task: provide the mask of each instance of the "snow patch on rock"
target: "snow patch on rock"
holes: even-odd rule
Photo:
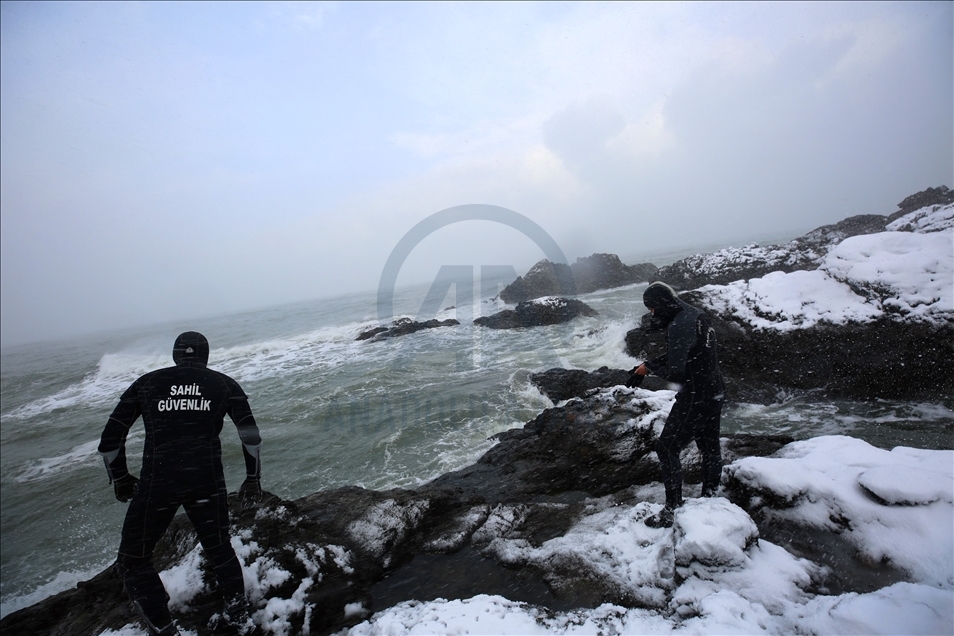
[[[843,534],[868,561],[875,563],[886,561],[908,573],[912,581],[935,586],[954,588],[954,458],[954,451],[937,451],[898,447],[890,451],[876,448],[861,440],[842,436],[815,438],[790,444],[772,458],[746,457],[726,467],[727,475],[764,499],[781,502],[782,510],[766,510],[767,514],[803,525],[826,529]],[[910,506],[885,505],[891,501],[919,500],[922,505]],[[869,487],[882,492],[870,497]],[[888,486],[889,474],[893,476],[893,485]]]

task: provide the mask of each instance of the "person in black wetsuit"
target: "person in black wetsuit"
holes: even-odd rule
[[[225,603],[224,620],[243,633],[251,629],[242,570],[230,542],[227,494],[221,458],[220,432],[227,413],[236,426],[243,448],[247,477],[239,492],[244,506],[261,498],[261,438],[245,394],[232,378],[208,368],[209,343],[201,333],[185,332],[176,339],[173,351],[175,365],[143,375],[124,392],[103,431],[99,449],[118,500],[125,503],[131,499],[123,527],[117,565],[128,595],[152,634],[178,634],[167,607],[168,596],[152,563],[153,550],[182,505],[212,566]],[[143,418],[145,441],[139,480],[128,472],[125,450],[126,435],[139,415]]]
[[[708,315],[678,298],[674,290],[663,282],[654,282],[643,293],[644,304],[652,313],[651,328],[665,329],[667,334],[667,353],[645,362],[633,371],[637,376],[656,375],[681,386],[655,449],[659,459],[667,501],[662,511],[645,522],[652,527],[671,527],[675,509],[682,504],[682,470],[679,454],[694,438],[702,457],[703,471],[702,496],[714,496],[720,483],[722,464],[720,441],[720,421],[725,389],[718,362],[716,334]]]

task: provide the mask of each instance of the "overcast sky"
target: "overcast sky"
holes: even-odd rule
[[[630,255],[686,246],[802,232],[859,213],[889,214],[903,197],[930,186],[954,184],[954,50],[952,3],[530,4],[27,3],[2,3],[1,105],[2,345],[374,289],[385,261],[400,237],[416,223],[440,209],[467,203],[489,203],[513,209],[544,227],[571,260],[596,251]],[[400,282],[430,281],[442,263],[513,264],[520,273],[544,255],[535,244],[508,227],[470,220],[425,239],[402,270]]]

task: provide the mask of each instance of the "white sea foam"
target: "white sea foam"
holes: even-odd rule
[[[377,325],[377,322],[363,322],[333,327],[329,327],[290,337],[254,343],[213,351],[210,355],[210,366],[227,374],[241,382],[246,382],[303,373],[313,370],[332,369],[342,363],[374,355],[375,351],[365,342],[356,342],[355,338],[364,330]]]
[[[101,463],[101,457],[98,452],[99,439],[75,446],[68,452],[62,455],[46,458],[41,458],[28,462],[21,470],[14,480],[18,483],[24,483],[40,481],[51,477],[83,468],[94,464]],[[131,450],[144,439],[144,431],[140,429],[135,429],[127,437],[127,450]]]
[[[44,599],[64,591],[75,588],[77,583],[88,580],[99,573],[115,560],[115,554],[111,559],[84,570],[59,571],[52,580],[39,586],[34,590],[24,595],[15,595],[5,599],[0,604],[0,618],[4,617],[10,613],[30,606]]]
[[[149,632],[142,628],[131,625],[127,625],[118,630],[108,629],[102,632],[99,636],[149,636]],[[193,633],[187,630],[179,629],[180,635],[192,634]]]
[[[3,420],[24,420],[58,410],[89,406],[99,406],[116,401],[129,384],[142,374],[172,364],[171,355],[140,355],[121,353],[103,355],[95,370],[85,376],[82,380],[55,393],[27,403],[4,415]]]
[[[950,430],[945,426],[954,420],[954,411],[943,404],[890,401],[864,402],[845,401],[829,402],[818,402],[802,397],[768,405],[741,403],[731,405],[723,414],[723,432],[790,435],[798,439],[823,435],[851,434],[883,447],[898,444],[900,439],[907,445],[933,447],[944,446],[952,442]]]
[[[227,348],[211,349],[209,366],[230,375],[239,381],[252,381],[301,373],[316,369],[331,369],[344,362],[362,358],[374,353],[354,341],[361,330],[378,323],[365,322],[325,328],[299,335]],[[121,352],[104,354],[96,368],[79,382],[55,393],[27,403],[4,415],[4,420],[24,420],[62,409],[103,406],[115,403],[124,390],[141,375],[173,364],[171,354],[138,354]]]
[[[575,324],[569,348],[561,353],[567,360],[570,367],[589,371],[604,366],[627,370],[635,367],[639,360],[628,355],[623,345],[626,333],[634,327],[633,320],[606,321],[598,326],[583,324]]]
[[[99,440],[95,440],[74,447],[66,454],[50,458],[41,458],[32,462],[26,466],[16,478],[17,482],[21,483],[41,480],[55,474],[92,463],[100,457],[97,451]]]

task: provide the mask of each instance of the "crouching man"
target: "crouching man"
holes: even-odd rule
[[[125,391],[107,423],[98,448],[119,502],[130,501],[122,531],[117,565],[130,598],[152,634],[179,634],[168,610],[166,592],[152,561],[154,548],[172,521],[179,507],[183,507],[211,564],[224,600],[223,618],[241,634],[252,630],[242,570],[230,542],[227,492],[221,457],[220,433],[226,413],[232,418],[242,442],[247,475],[240,492],[244,504],[260,500],[260,435],[244,392],[232,378],[208,368],[209,343],[201,333],[185,332],[176,339],[173,351],[174,366],[144,374]],[[141,415],[145,429],[145,443],[139,480],[127,470],[125,444],[128,430]]]
[[[653,314],[651,323],[655,328],[667,330],[667,353],[644,363],[633,371],[637,376],[656,375],[681,386],[656,446],[666,495],[666,503],[662,511],[645,522],[651,527],[669,527],[673,525],[674,512],[682,503],[682,470],[679,453],[694,439],[702,457],[703,475],[702,496],[715,496],[720,482],[722,463],[720,441],[720,422],[725,390],[718,362],[716,333],[707,314],[679,299],[672,287],[656,281],[645,290],[642,301]]]

